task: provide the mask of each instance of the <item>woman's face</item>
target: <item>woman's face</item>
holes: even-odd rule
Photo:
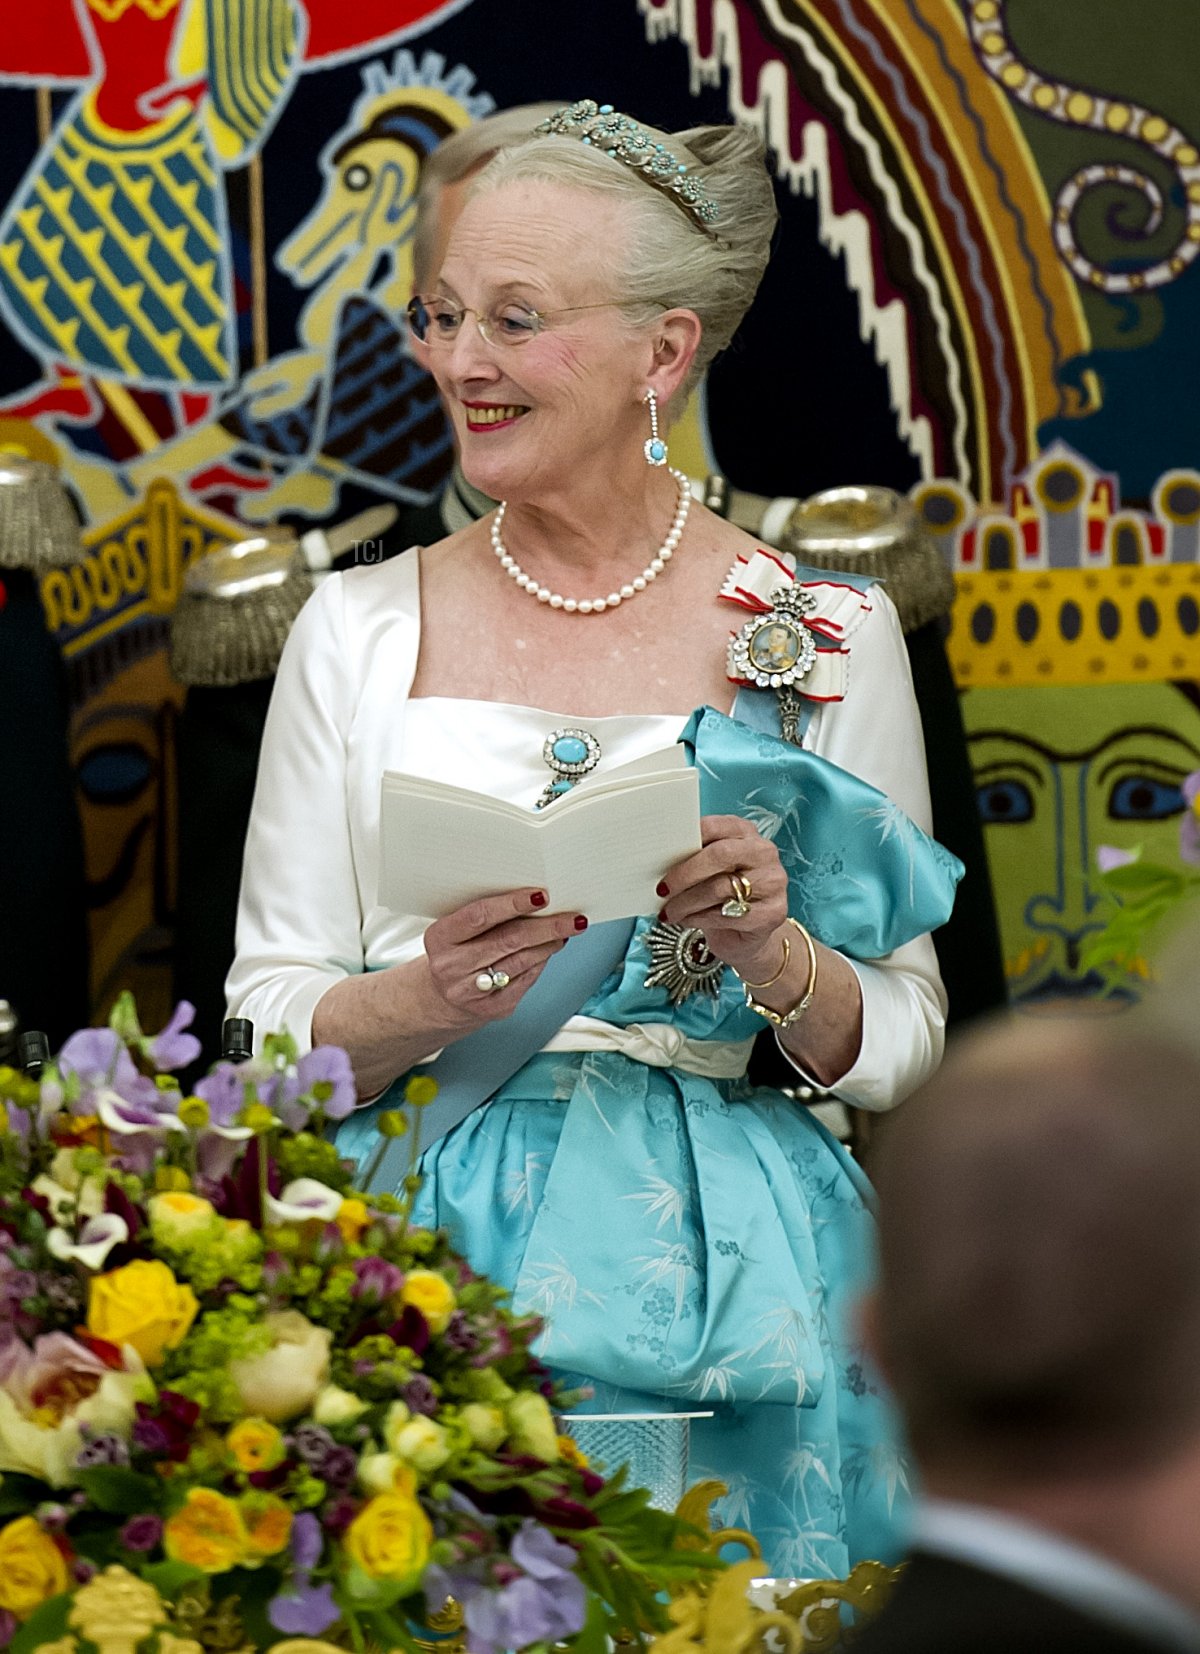
[[[607,302],[619,297],[613,252],[625,231],[620,204],[598,195],[547,182],[514,181],[469,201],[453,231],[444,263],[431,291],[471,310],[453,341],[430,345],[421,352],[440,388],[453,421],[466,477],[494,498],[519,499],[561,489],[588,464],[612,467],[638,460],[650,425],[642,401],[653,359],[652,341],[632,328],[622,311]],[[474,313],[491,314],[514,302],[550,317],[541,331],[518,345],[489,342],[480,335]]]

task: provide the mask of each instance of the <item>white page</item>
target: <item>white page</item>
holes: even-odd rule
[[[654,886],[671,865],[700,848],[698,776],[678,744],[587,780],[541,813],[448,784],[389,771],[382,778],[379,903],[400,912],[434,918],[478,897],[524,886],[543,886],[550,894],[549,911],[580,911],[594,921],[653,912],[658,904]]]

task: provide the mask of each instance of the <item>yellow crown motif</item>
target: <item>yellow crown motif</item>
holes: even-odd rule
[[[956,595],[947,647],[958,687],[1143,682],[1200,676],[1200,470],[1170,470],[1154,485],[1149,512],[1122,506],[1118,478],[1100,471],[1064,444],[1055,443],[1012,483],[1005,507],[977,504],[957,482],[940,480],[918,485],[911,496],[928,532],[935,538],[955,575]]]

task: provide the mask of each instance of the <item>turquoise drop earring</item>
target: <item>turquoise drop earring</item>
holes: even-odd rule
[[[648,388],[643,399],[649,406],[651,426],[651,434],[644,444],[643,450],[648,464],[655,467],[665,466],[667,459],[667,444],[659,435],[657,397],[653,388]]]

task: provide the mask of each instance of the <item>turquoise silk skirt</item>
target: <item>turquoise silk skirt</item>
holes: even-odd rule
[[[545,1317],[540,1354],[559,1375],[592,1386],[587,1411],[713,1411],[692,1425],[690,1477],[720,1479],[730,1490],[715,1512],[724,1525],[749,1528],[763,1547],[765,1571],[784,1576],[838,1577],[863,1558],[896,1559],[907,1540],[910,1483],[891,1411],[854,1338],[855,1309],[872,1269],[873,1226],[868,1185],[849,1155],[803,1106],[774,1091],[646,1064],[616,1050],[541,1052],[426,1152],[415,1220],[447,1229],[472,1266],[511,1290],[515,1309]],[[871,787],[819,758],[705,709],[681,736],[700,773],[702,812],[743,814],[776,843],[789,876],[791,910],[823,941],[858,958],[876,958],[946,919],[961,866]],[[748,1040],[762,1029],[731,970],[722,973],[716,998],[698,994],[674,1006],[664,986],[647,987],[649,919],[640,919],[621,963],[581,1007],[584,1015],[615,1026],[670,1024],[689,1041],[723,1044]]]
[[[541,1054],[425,1155],[416,1221],[447,1228],[474,1268],[511,1287],[515,1307],[547,1319],[540,1352],[560,1376],[594,1386],[581,1410],[603,1412],[712,1409],[714,1417],[692,1423],[689,1479],[718,1478],[730,1489],[715,1511],[721,1524],[750,1528],[762,1545],[767,1573],[792,1576],[840,1577],[865,1556],[893,1560],[904,1546],[908,1513],[907,1472],[889,1409],[853,1338],[854,1303],[870,1276],[873,1225],[864,1177],[846,1152],[803,1107],[775,1092],[646,1066],[613,1052]]]

